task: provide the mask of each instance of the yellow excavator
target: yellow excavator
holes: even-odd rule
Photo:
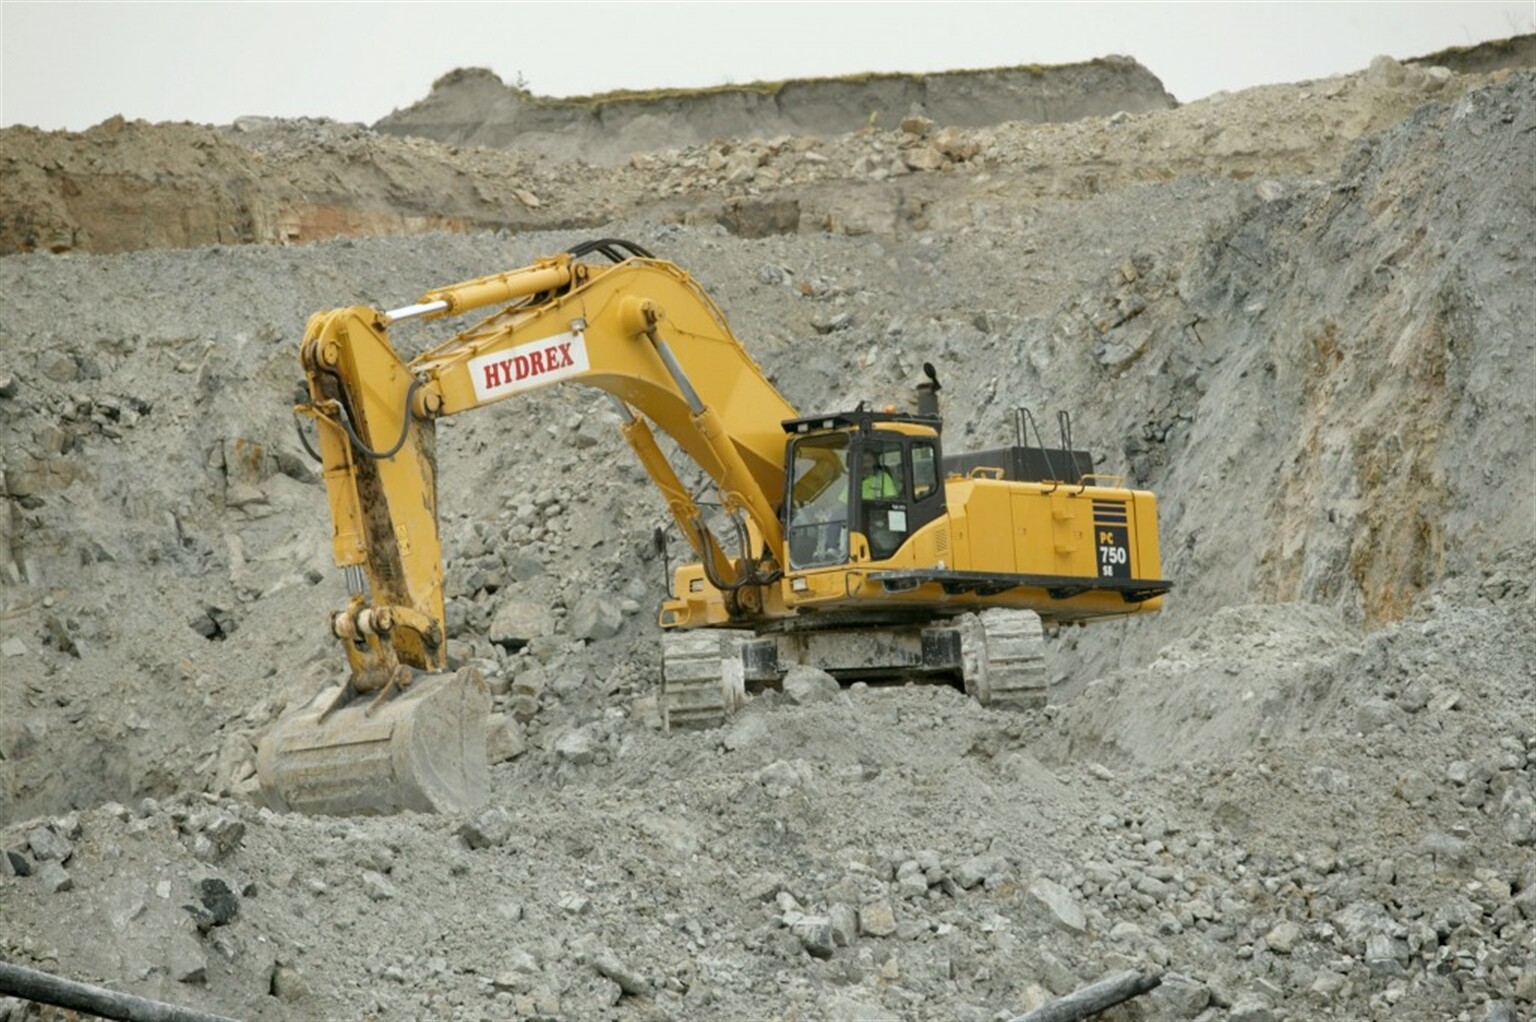
[[[901,677],[958,684],[984,704],[1017,707],[1044,704],[1043,629],[1157,610],[1172,583],[1161,579],[1155,496],[1094,472],[1090,455],[1072,449],[1069,418],[1060,417],[1061,444],[1047,448],[1022,410],[1013,446],[955,455],[943,452],[936,371],[925,363],[915,412],[854,410],[801,416],[765,378],[705,291],[684,271],[630,242],[602,238],[515,270],[429,291],[414,304],[387,312],[357,305],[312,316],[299,355],[308,385],[295,413],[313,421],[333,522],[334,558],[345,574],[351,601],[330,622],[351,669],[343,691],[282,719],[258,747],[258,771],[266,800],[277,809],[336,814],[468,810],[488,796],[484,727],[490,704],[483,680],[472,669],[447,673],[443,563],[436,493],[434,422],[559,382],[583,383],[608,393],[627,439],[697,559],[676,569],[659,615],[663,650],[659,704],[669,729],[720,724],[755,689],[776,685],[795,664],[816,666],[843,680]],[[391,323],[452,317],[493,306],[495,312],[407,362],[388,339]],[[707,515],[657,440],[658,428],[714,482],[719,509]]]

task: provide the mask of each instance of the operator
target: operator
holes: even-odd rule
[[[885,465],[878,461],[874,452],[865,450],[862,457],[861,484],[861,494],[864,500],[877,499],[893,499],[900,495],[900,488],[896,479]]]

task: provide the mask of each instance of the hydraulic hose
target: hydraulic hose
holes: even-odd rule
[[[339,422],[358,453],[373,460],[386,460],[394,456],[404,445],[409,434],[411,410],[415,393],[424,385],[420,379],[413,379],[407,392],[401,432],[394,444],[386,451],[375,450],[362,441],[351,423],[351,412],[345,400],[336,402],[343,409]],[[318,463],[324,460],[310,443],[296,412],[293,420],[300,443],[308,455]]]

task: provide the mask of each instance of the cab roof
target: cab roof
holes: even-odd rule
[[[881,427],[907,435],[937,435],[942,429],[941,417],[895,412],[877,412],[860,408],[849,411],[828,413],[783,420],[782,425],[785,432],[791,434],[807,434],[823,432],[856,430],[864,434]]]

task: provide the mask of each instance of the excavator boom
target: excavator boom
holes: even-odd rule
[[[346,574],[351,601],[331,621],[351,668],[342,692],[282,723],[261,748],[262,784],[273,804],[317,812],[385,812],[405,808],[455,810],[484,798],[485,764],[473,762],[474,734],[489,710],[482,681],[465,674],[447,675],[442,553],[437,508],[434,421],[560,382],[581,382],[608,392],[622,416],[623,431],[712,579],[727,588],[774,578],[784,538],[775,506],[784,483],[781,423],[796,412],[761,374],[708,296],[685,272],[623,243],[600,243],[630,248],[630,257],[608,267],[580,262],[569,252],[517,270],[429,291],[413,305],[391,311],[352,306],[311,316],[301,350],[307,397],[295,411],[314,422],[333,523],[333,555]],[[705,527],[703,514],[658,446],[650,424],[669,435],[711,478],[748,541],[733,551]],[[404,319],[455,316],[493,305],[502,306],[492,315],[407,363],[390,343],[389,326]]]

